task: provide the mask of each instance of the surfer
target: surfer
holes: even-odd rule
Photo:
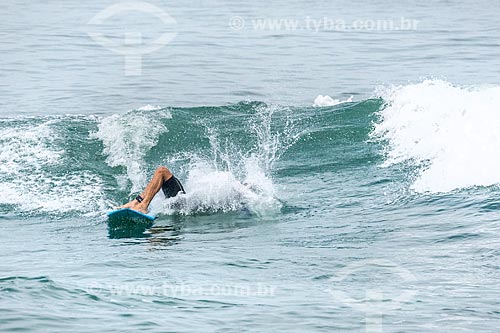
[[[177,178],[173,175],[169,169],[163,166],[159,166],[156,170],[151,180],[142,193],[135,198],[135,199],[124,205],[119,207],[119,209],[125,208],[129,208],[146,214],[150,203],[153,198],[159,191],[161,189],[167,198],[174,197],[180,192],[185,193],[183,186]]]

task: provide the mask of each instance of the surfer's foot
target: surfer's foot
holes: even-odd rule
[[[137,200],[136,202],[137,204],[130,208],[134,210],[142,213],[147,214],[148,210],[146,205],[143,203],[137,203]]]
[[[140,203],[135,199],[124,205],[117,207],[117,209],[123,209],[128,208],[147,214],[147,207],[144,203]]]
[[[132,206],[132,202],[130,202],[121,206],[117,206],[116,209],[119,209],[132,208],[133,204]]]
[[[132,208],[137,204],[138,204],[137,200],[135,199],[131,201],[126,204],[125,204],[121,206],[116,207],[116,209],[119,209]]]

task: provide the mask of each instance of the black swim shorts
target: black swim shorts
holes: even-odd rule
[[[162,184],[162,190],[166,197],[167,198],[174,197],[180,192],[185,193],[184,189],[182,185],[178,179],[174,176],[171,177],[171,178],[166,181]]]

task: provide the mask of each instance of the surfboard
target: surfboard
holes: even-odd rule
[[[122,209],[114,210],[107,213],[109,219],[121,219],[137,221],[151,221],[155,220],[156,216],[142,213],[138,211],[133,210],[129,208],[124,208]]]

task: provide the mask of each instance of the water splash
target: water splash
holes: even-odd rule
[[[236,211],[246,208],[254,214],[260,216],[276,214],[280,209],[282,205],[278,199],[272,176],[274,164],[299,138],[300,134],[295,128],[289,109],[276,106],[258,106],[248,121],[246,127],[246,136],[254,143],[250,149],[246,149],[236,144],[227,137],[222,138],[217,127],[207,124],[205,131],[210,145],[209,154],[201,152],[186,152],[183,158],[189,162],[185,186],[187,194],[165,200],[161,208],[153,207],[167,214],[179,213],[188,214]],[[183,159],[176,155],[175,160]]]
[[[98,126],[98,131],[91,134],[91,138],[99,139],[103,142],[104,146],[103,154],[107,155],[106,162],[109,166],[114,167],[120,166],[125,167],[128,180],[132,183],[131,193],[142,191],[147,182],[147,176],[145,167],[147,164],[144,158],[148,151],[157,144],[159,135],[168,131],[164,123],[165,119],[172,119],[171,113],[166,110],[158,110],[154,109],[153,112],[139,111],[131,111],[123,115],[113,115],[102,119]],[[126,187],[126,182],[118,178],[118,182],[122,187]]]

